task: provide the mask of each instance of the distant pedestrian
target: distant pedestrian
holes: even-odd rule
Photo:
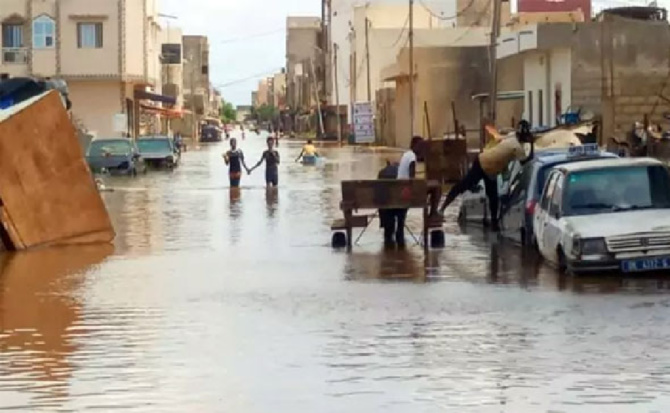
[[[274,148],[274,143],[275,141],[273,137],[267,137],[267,150],[264,151],[260,160],[255,166],[251,168],[250,172],[259,167],[264,161],[266,165],[265,178],[267,187],[278,187],[278,167],[280,163],[280,157],[278,152]]]
[[[304,163],[312,163],[316,160],[314,159],[319,156],[314,145],[312,140],[308,140],[306,144],[303,147],[296,161],[297,163],[302,157]]]
[[[229,167],[229,172],[230,186],[234,188],[239,187],[242,173],[242,166],[249,174],[249,169],[245,163],[243,152],[237,147],[237,140],[234,138],[230,138],[230,147],[232,148],[223,155],[225,162]]]

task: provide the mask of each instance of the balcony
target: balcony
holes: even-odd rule
[[[2,64],[26,64],[28,61],[28,48],[2,48]]]

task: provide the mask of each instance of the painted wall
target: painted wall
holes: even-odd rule
[[[148,42],[144,35],[145,20],[144,9],[146,0],[126,0],[125,19],[125,40],[126,74],[132,76],[144,76],[144,62],[145,48]]]
[[[121,83],[114,81],[105,82],[97,81],[70,81],[68,85],[70,93],[70,98],[72,102],[72,112],[74,118],[81,121],[85,127],[91,131],[96,133],[98,137],[109,137],[116,136],[113,131],[113,115],[121,112]]]
[[[91,2],[90,0],[70,0],[61,4],[59,20],[61,25],[61,61],[62,75],[67,76],[92,75],[119,75],[119,15],[118,3],[114,1]],[[77,45],[77,22],[103,22],[103,47],[99,49],[79,49]],[[94,19],[82,17],[82,16],[98,16]]]
[[[592,9],[591,0],[564,0],[560,1],[544,0],[517,0],[517,11],[521,13],[532,12],[567,12],[581,10],[587,18],[590,18]]]

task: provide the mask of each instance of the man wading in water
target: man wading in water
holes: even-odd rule
[[[231,149],[223,155],[226,165],[229,165],[229,172],[230,186],[234,188],[239,187],[242,173],[242,165],[248,173],[250,173],[249,169],[245,163],[243,152],[237,148],[237,142],[235,138],[231,138],[230,143]]]
[[[265,161],[266,165],[265,178],[267,187],[278,187],[278,166],[280,163],[280,157],[278,152],[274,148],[275,138],[271,137],[267,137],[267,150],[264,151],[260,160],[249,172],[250,173]]]

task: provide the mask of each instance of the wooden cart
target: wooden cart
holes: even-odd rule
[[[429,213],[429,196],[441,197],[441,186],[438,181],[416,180],[361,180],[345,181],[341,182],[342,197],[341,208],[344,218],[335,220],[331,226],[332,234],[332,247],[352,249],[353,243],[352,236],[353,228],[368,228],[375,215],[357,213],[361,210],[394,209],[423,209],[423,244],[425,249],[429,247],[438,248],[444,247],[444,235],[441,218],[430,218]]]
[[[444,184],[452,184],[458,182],[464,177],[467,172],[469,164],[466,139],[436,139],[425,141],[426,146],[425,151],[426,179]]]

